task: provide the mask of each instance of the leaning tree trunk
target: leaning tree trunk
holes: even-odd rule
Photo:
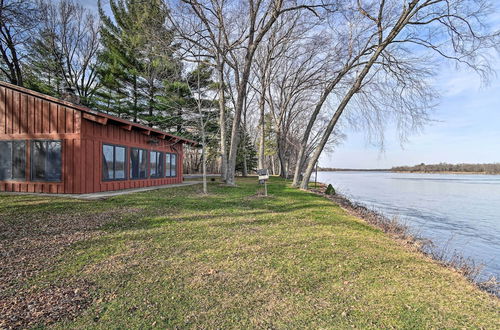
[[[344,97],[338,107],[334,115],[331,119],[319,143],[310,159],[303,178],[300,187],[302,189],[307,189],[311,175],[314,169],[314,167],[320,156],[334,128],[347,105],[357,91],[358,92],[364,79],[379,56],[386,46],[386,44],[381,44],[377,49],[363,69],[348,92]]]
[[[412,0],[405,9],[399,18],[397,22],[385,39],[382,42],[382,35],[380,35],[380,41],[376,49],[356,79],[354,83],[342,100],[337,109],[334,115],[331,119],[325,131],[319,144],[316,148],[309,162],[300,186],[303,189],[307,189],[309,181],[315,165],[319,158],[336,124],[347,105],[356,92],[358,92],[364,79],[380,55],[384,50],[397,36],[408,23],[412,16],[416,13],[413,9],[418,6],[419,0]],[[339,82],[341,78],[349,67],[344,67],[343,73],[336,78]],[[334,80],[329,87],[333,88],[336,84]],[[301,149],[301,157],[304,157],[304,153]],[[302,146],[305,151],[306,138],[304,145]],[[296,181],[294,177],[294,182]]]
[[[297,160],[297,164],[303,164],[306,160],[306,151],[309,138],[313,127],[318,115],[322,108],[328,97],[335,87],[342,79],[349,70],[351,65],[360,57],[356,57],[350,64],[345,65],[341,72],[337,76],[331,83],[327,85],[317,103],[309,121],[299,146],[300,147]],[[302,168],[302,166],[296,166],[292,186],[299,187]]]
[[[308,141],[313,127],[319,113],[329,94],[333,88],[334,84],[332,82],[325,90],[321,96],[320,99],[316,105],[314,110],[312,114],[300,143],[300,147],[298,155],[297,163],[300,164],[304,162],[306,158],[305,152],[306,150]],[[302,166],[296,166],[293,181],[291,186],[298,187],[300,183],[301,174]]]

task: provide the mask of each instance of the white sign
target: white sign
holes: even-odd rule
[[[256,173],[257,171],[259,181],[266,180],[270,179],[269,178],[268,170],[266,169],[257,169]]]

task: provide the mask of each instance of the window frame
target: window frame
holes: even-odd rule
[[[101,155],[102,159],[101,166],[101,178],[103,182],[118,181],[127,181],[128,179],[128,154],[129,149],[127,146],[116,144],[103,142],[101,148]],[[104,159],[103,150],[104,146],[109,146],[113,147],[113,175],[116,176],[116,151],[115,153],[116,147],[120,147],[125,149],[125,153],[124,168],[125,177],[116,179],[116,178],[109,179],[105,179],[104,176],[104,169],[103,165],[104,163]]]
[[[149,175],[150,170],[149,169],[150,157],[149,152],[150,154],[150,150],[141,148],[142,147],[130,147],[129,150],[129,165],[128,169],[129,173],[129,179],[127,180],[146,180],[150,178]],[[130,172],[132,169],[132,163],[131,165],[132,159],[132,150],[135,150],[133,149],[141,150],[145,152],[146,156],[146,175],[144,178],[140,177],[136,178],[132,177],[131,173]],[[139,162],[139,168],[138,170],[140,175],[140,160]]]
[[[177,153],[167,152],[166,151],[165,155],[169,155],[168,170],[167,172],[167,166],[165,166],[165,176],[163,177],[170,178],[174,178],[178,176],[177,172],[177,167],[178,155]],[[176,156],[175,157],[176,162],[175,165],[176,168],[175,169],[176,174],[174,175],[172,175],[172,155]],[[165,164],[167,165],[166,161],[167,157],[165,156]],[[168,171],[168,175],[167,174]]]
[[[62,140],[40,139],[34,139],[30,140],[30,164],[29,169],[30,167],[30,181],[35,182],[63,183],[64,174],[63,153],[64,155],[63,148],[63,142]],[[35,179],[33,177],[33,172],[34,174],[33,167],[34,163],[33,160],[32,162],[34,153],[33,150],[35,143],[33,142],[59,142],[60,144],[61,156],[61,167],[60,178],[59,180]]]
[[[160,179],[165,177],[165,168],[166,160],[165,153],[157,150],[150,150],[149,153],[149,161],[148,163],[149,167],[149,171],[148,171],[150,180],[151,179]],[[153,153],[157,153],[155,154],[160,155],[160,161],[159,159],[157,163],[156,161],[156,170],[158,170],[158,165],[161,165],[162,174],[157,172],[154,176],[151,174],[152,165],[151,160],[151,154]]]
[[[24,155],[24,177],[23,179],[17,178],[12,178],[13,168],[14,163],[13,158],[13,149],[11,144],[11,151],[10,149],[11,157],[11,178],[9,179],[0,179],[0,181],[5,182],[24,182],[28,181],[28,150],[30,147],[28,140],[22,139],[17,140],[13,139],[15,140],[0,140],[0,144],[2,142],[10,143],[17,142],[24,142],[24,146],[25,150]],[[30,169],[30,174],[31,172],[31,167]]]

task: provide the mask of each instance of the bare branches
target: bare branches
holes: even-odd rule
[[[344,112],[355,108],[359,114],[356,121],[351,120],[351,124],[361,125],[369,131],[377,133],[379,144],[383,148],[383,131],[390,118],[394,119],[403,141],[408,134],[422,127],[428,119],[428,112],[432,107],[437,94],[428,83],[436,72],[433,67],[435,61],[446,60],[461,64],[477,72],[486,80],[491,71],[486,55],[489,50],[497,48],[499,31],[489,31],[482,23],[484,17],[489,14],[489,6],[485,0],[413,0],[402,4],[396,0],[374,1],[365,1],[357,0],[356,4],[346,5],[342,8],[340,15],[335,15],[336,19],[349,27],[347,31],[334,27],[335,35],[341,38],[356,39],[348,43],[348,56],[356,60],[346,65],[341,77],[337,74],[331,77],[333,88],[324,91],[323,95],[335,95],[338,103],[325,132],[308,165],[302,187],[307,187],[307,183],[315,163]],[[299,180],[300,172],[296,171],[295,182]],[[324,100],[320,99],[317,106],[322,107]],[[309,136],[304,136],[304,141],[308,140]],[[345,33],[343,38],[339,32]]]
[[[22,68],[24,59],[27,53],[26,45],[32,36],[32,33],[38,24],[39,16],[35,2],[30,0],[0,0],[0,70],[11,83],[23,86],[24,82],[24,73]]]

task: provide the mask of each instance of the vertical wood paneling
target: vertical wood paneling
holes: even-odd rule
[[[10,112],[12,124],[11,134],[15,134],[18,133],[19,127],[19,117],[20,111],[18,110],[19,102],[19,93],[15,92],[12,92],[12,101],[10,109]]]
[[[40,99],[36,98],[34,98],[34,114],[35,118],[34,127],[34,133],[41,133],[42,129],[42,102]]]
[[[5,134],[6,114],[6,107],[5,96],[6,90],[4,87],[0,87],[0,134]]]
[[[47,101],[43,100],[42,101],[42,124],[41,133],[49,133],[50,130],[49,126],[50,120],[49,104]]]
[[[74,114],[74,110],[67,108],[65,108],[66,119],[65,122],[66,125],[65,130],[68,133],[74,133],[74,118],[73,120]]]
[[[24,134],[28,133],[28,121],[29,117],[28,106],[28,96],[22,93],[21,98],[21,112],[20,129],[20,133]]]
[[[71,176],[71,148],[71,141],[73,140],[66,139],[67,140],[64,140],[63,165],[64,191],[69,193],[70,189],[70,182],[69,180]]]
[[[28,99],[28,113],[27,128],[27,132],[28,134],[32,134],[34,133],[35,121],[34,99],[32,96],[28,96],[27,101]]]
[[[49,132],[52,133],[57,133],[58,129],[57,124],[58,126],[58,105],[54,103],[50,103],[50,107],[49,124]]]
[[[19,134],[22,133],[22,129],[23,123],[25,119],[24,109],[23,96],[25,96],[19,93],[15,93],[18,94],[16,98],[18,101],[18,103],[15,108],[14,111],[15,116],[17,116],[17,125],[14,132],[15,134]]]
[[[66,118],[66,108],[58,105],[57,111],[58,115],[58,119],[57,130],[58,133],[66,133],[66,122],[65,124]]]
[[[81,148],[81,140],[79,139],[73,142],[74,147],[73,150],[73,180],[74,178],[73,187],[73,192],[76,193],[80,193],[82,192],[81,185],[81,174],[82,170],[81,163],[81,153],[82,155]]]
[[[81,130],[82,119],[81,112],[79,111],[74,111],[74,121],[73,119],[74,127],[73,132],[76,133],[82,133]]]
[[[92,155],[93,157],[91,142],[92,141],[84,140],[85,160],[84,166],[85,172],[84,185],[85,183],[85,192],[90,193],[92,190]]]
[[[161,141],[160,145],[153,147],[147,143],[150,137],[143,134],[137,128],[130,131],[125,130],[111,122],[107,125],[101,125],[97,123],[82,119],[82,112],[46,99],[4,87],[0,87],[0,134],[32,134],[35,139],[37,134],[64,133],[79,133],[85,135],[80,138],[63,139],[62,172],[62,183],[31,182],[29,176],[30,156],[30,145],[27,149],[27,182],[0,182],[0,190],[30,192],[59,193],[85,193],[143,187],[181,182],[183,154],[182,146],[178,145],[177,151],[170,146],[168,141]],[[178,154],[177,170],[178,176],[174,178],[167,178],[102,182],[102,142],[122,145],[128,147],[139,147],[147,151],[156,150],[164,152],[174,152]],[[127,152],[126,161],[126,171],[129,176],[129,155]],[[150,164],[148,162],[148,173]]]
[[[8,89],[6,89],[5,97],[6,99],[6,114],[5,133],[8,134],[12,134],[12,101],[13,103],[12,94],[12,90]]]

